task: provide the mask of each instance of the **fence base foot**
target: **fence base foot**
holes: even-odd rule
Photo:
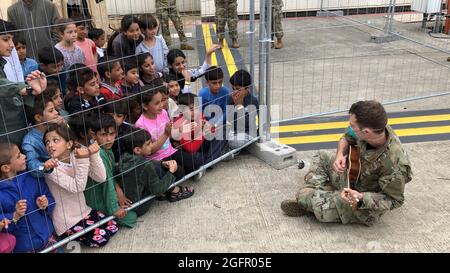
[[[337,10],[335,11],[317,11],[317,12],[316,16],[319,17],[329,17],[344,16],[344,14],[342,10]]]
[[[246,148],[251,154],[267,163],[272,167],[278,170],[297,164],[298,164],[296,150],[293,148],[283,144],[271,140],[260,143],[256,142],[252,144]]]
[[[398,35],[392,34],[384,35],[385,34],[378,36],[371,36],[370,41],[374,43],[383,43],[395,41],[400,39],[401,37]]]

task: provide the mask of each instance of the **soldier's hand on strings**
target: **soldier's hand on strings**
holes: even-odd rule
[[[362,200],[363,196],[363,194],[357,191],[353,190],[349,188],[344,188],[340,194],[341,198],[350,204],[352,204],[361,200]]]
[[[44,195],[39,196],[36,200],[36,205],[37,205],[39,209],[44,210],[48,207],[48,198]]]
[[[334,162],[333,163],[332,168],[338,173],[342,173],[346,170],[347,166],[346,165],[347,157],[341,154],[337,154]]]

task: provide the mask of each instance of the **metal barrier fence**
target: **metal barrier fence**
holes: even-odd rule
[[[241,48],[242,59],[237,61],[245,64],[253,77],[254,90],[258,95],[260,104],[267,105],[267,118],[259,118],[269,123],[259,122],[260,137],[255,138],[243,146],[225,153],[172,185],[178,185],[254,142],[270,139],[270,123],[299,119],[307,117],[345,111],[355,100],[368,99],[375,99],[387,104],[450,94],[448,74],[449,65],[443,60],[450,54],[448,41],[422,35],[415,26],[398,24],[394,17],[398,15],[411,18],[416,15],[412,13],[396,13],[396,0],[390,0],[388,5],[371,6],[364,1],[357,1],[357,7],[347,7],[338,11],[336,1],[320,0],[321,6],[316,10],[327,13],[326,17],[303,17],[283,20],[285,43],[298,43],[297,47],[289,47],[289,51],[271,50],[272,38],[272,1],[261,0],[257,2],[249,0],[249,20],[241,23],[237,29],[241,37]],[[111,216],[41,251],[49,252],[114,218]],[[197,50],[205,52],[207,44],[202,37],[189,37],[188,44],[197,45]],[[186,53],[190,69],[202,64],[192,53]],[[201,22],[197,18],[184,20],[188,22],[184,29],[190,28],[192,33]],[[149,195],[126,210],[131,210],[155,197]],[[389,12],[386,17],[369,15],[367,13]],[[220,63],[216,62],[225,71],[230,63]],[[193,89],[200,89],[201,81],[193,85]],[[380,38],[391,39],[391,42],[381,43]],[[180,46],[179,42],[175,38],[174,47]],[[397,6],[405,7],[404,1]],[[28,130],[34,126],[30,126],[21,130]],[[108,21],[101,25],[109,25]],[[302,11],[299,7],[296,12]]]

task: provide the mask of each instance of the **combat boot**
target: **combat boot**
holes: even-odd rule
[[[219,40],[219,44],[223,49],[224,45],[224,38],[220,38]]]
[[[281,208],[286,215],[292,217],[299,217],[304,215],[308,213],[309,212],[301,208],[300,207],[296,200],[283,200],[281,204]]]
[[[193,48],[192,46],[188,44],[182,43],[180,47],[182,51],[183,50],[194,50],[194,46]]]
[[[239,48],[239,44],[236,38],[232,39],[232,46],[230,47],[235,48]]]
[[[284,47],[282,40],[282,38],[277,38],[277,41],[274,47],[276,49],[280,49]]]

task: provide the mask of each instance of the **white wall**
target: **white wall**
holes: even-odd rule
[[[344,9],[360,7],[369,7],[386,6],[389,4],[389,0],[323,0],[323,7],[331,9]],[[321,0],[283,0],[284,6],[282,10],[286,12],[293,11],[298,11],[319,10],[320,6]],[[202,16],[214,16],[215,10],[214,0],[200,0],[201,4],[201,12]],[[256,13],[259,13],[259,6],[260,0],[238,0],[238,14],[247,14],[249,11],[249,1],[255,1],[255,7]],[[409,5],[411,2],[411,0],[397,0],[396,2],[397,6],[404,5]]]
[[[109,15],[121,15],[135,13],[155,13],[155,0],[106,0]],[[178,10],[181,12],[191,12],[200,11],[200,0],[178,0],[177,3]]]
[[[0,18],[6,20],[7,18],[7,8],[12,4],[16,2],[16,0],[0,0]]]

